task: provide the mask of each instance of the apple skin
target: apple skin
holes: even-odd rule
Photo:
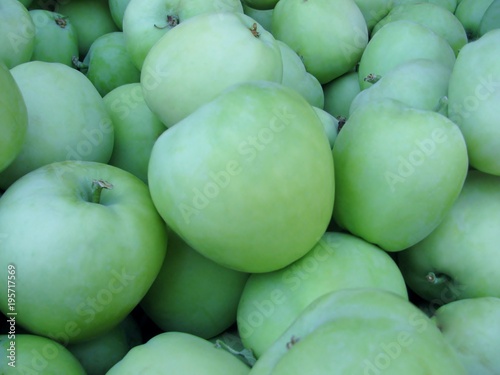
[[[20,90],[27,108],[28,118],[28,124],[25,140],[19,153],[12,163],[0,173],[0,188],[5,189],[22,176],[37,168],[57,161],[68,160],[86,160],[107,163],[111,155],[114,141],[113,134],[113,124],[100,95],[90,81],[80,72],[61,63],[55,63],[36,61],[32,61],[15,66],[10,71]]]
[[[7,360],[3,359],[0,363],[0,373],[5,374],[40,374],[63,375],[71,374],[74,375],[88,375],[83,367],[74,355],[65,347],[59,343],[49,338],[25,333],[20,334],[18,332],[13,339],[6,335],[0,335],[0,347],[3,353],[7,353]],[[12,342],[16,352],[12,359],[8,357]],[[15,358],[14,366],[7,365]]]
[[[21,151],[26,135],[28,124],[28,115],[25,102],[21,92],[16,82],[9,69],[0,62],[0,86],[2,89],[0,92],[0,132],[2,136],[0,139],[0,172],[9,166]]]
[[[199,14],[226,12],[236,12],[243,13],[243,6],[240,0],[222,0],[217,1],[195,0],[152,0],[145,2],[142,0],[131,0],[127,6],[123,18],[123,31],[125,36],[127,48],[131,58],[136,67],[141,71],[146,56],[154,45],[161,37],[181,23]]]
[[[486,10],[483,15],[480,23],[478,32],[480,37],[484,35],[488,32],[492,30],[500,27],[500,1],[494,0]]]
[[[111,15],[113,20],[120,31],[123,31],[123,20],[126,9],[131,0],[109,0],[108,2]]]
[[[272,16],[274,8],[270,9],[262,10],[253,8],[249,6],[242,2],[243,8],[243,12],[248,16],[255,20],[263,27],[270,32],[272,29]]]
[[[439,113],[412,108],[392,99],[380,99],[365,104],[353,112],[337,136],[333,150],[335,165],[336,196],[333,218],[340,227],[388,251],[401,251],[424,239],[440,223],[459,195],[468,170],[468,160],[465,142],[457,125]]]
[[[169,236],[168,252],[158,275],[151,287],[140,303],[142,308],[153,322],[164,331],[175,331],[189,333],[205,339],[209,339],[223,332],[235,323],[238,303],[242,292],[249,275],[223,267],[203,256],[191,247],[171,230]]]
[[[203,104],[213,99],[225,89],[235,84],[253,80],[263,80],[277,82],[282,81],[283,67],[280,50],[274,37],[244,13],[231,12],[205,13],[191,18],[172,29],[159,40],[150,51],[145,59],[141,74],[141,83],[143,88],[145,101],[153,112],[158,116],[167,127],[171,127],[194,111]],[[190,46],[189,53],[178,53],[186,44]]]
[[[245,347],[251,349],[257,358],[263,355],[268,348],[278,339],[309,304],[319,297],[332,291],[359,287],[382,288],[408,299],[407,289],[402,275],[393,259],[383,250],[359,238],[347,233],[326,232],[317,244],[303,257],[285,268],[273,272],[251,275],[243,291],[238,307],[237,323],[240,336]]]
[[[44,166],[23,176],[7,189],[0,199],[0,233],[4,234],[0,255],[3,264],[14,264],[17,271],[16,288],[17,292],[16,309],[18,313],[16,320],[19,325],[34,333],[52,338],[64,344],[87,340],[106,332],[123,320],[145,295],[158,273],[165,256],[167,236],[166,226],[153,205],[147,186],[132,174],[106,164],[80,161],[65,161]],[[8,310],[6,294],[7,290],[7,265],[0,270],[1,281],[0,310],[5,314]],[[94,203],[93,179],[103,180],[112,184],[114,188],[102,190],[99,203]]]
[[[223,266],[245,272],[268,272],[281,268],[303,256],[321,238],[331,218],[335,185],[332,152],[322,124],[315,111],[303,97],[295,91],[278,83],[266,81],[252,81],[233,86],[177,124],[165,131],[156,141],[151,154],[148,172],[149,186],[155,206],[169,226],[196,250]],[[244,112],[241,108],[253,109]]]
[[[300,0],[280,0],[274,8],[272,22],[272,33],[276,39],[283,41],[293,49],[302,59],[307,71],[317,78],[320,83],[324,84],[353,69],[358,62],[368,41],[368,32],[366,22],[360,9],[353,0],[338,0],[333,2],[329,0],[306,1]]]
[[[357,5],[361,11],[364,17],[367,24],[368,29],[370,36],[373,28],[379,21],[389,13],[394,6],[394,0],[354,0]]]
[[[370,288],[353,288],[330,292],[314,300],[260,358],[256,362],[249,375],[284,375],[297,374],[340,375],[349,374],[378,375],[401,375],[447,374],[466,375],[466,371],[453,349],[446,341],[441,333],[428,317],[407,299],[386,290]]]
[[[329,141],[330,146],[332,149],[336,138],[338,134],[339,125],[339,121],[333,116],[329,113],[322,109],[317,107],[312,107],[315,111],[322,123],[326,134]]]
[[[481,21],[486,11],[489,7],[495,0],[462,0],[457,6],[454,14],[459,20],[462,24],[467,34],[469,42],[477,40],[480,36],[480,27]]]
[[[138,177],[147,184],[147,171],[151,151],[156,140],[166,129],[157,116],[153,114],[147,105],[144,100],[142,89],[140,83],[131,83],[119,86],[111,91],[103,97],[104,103],[111,118],[114,130],[114,147],[108,164],[115,166],[130,172]]]
[[[422,58],[433,59],[452,69],[456,59],[454,51],[446,40],[442,37],[436,34],[426,26],[407,20],[399,20],[388,23],[380,28],[376,34],[372,37],[364,50],[360,60],[358,72],[361,90],[368,88],[371,84],[364,79],[370,75],[382,76],[400,64],[404,62],[418,58]]]
[[[498,246],[500,238],[497,228],[500,223],[500,177],[470,169],[460,195],[440,225],[428,236],[416,245],[398,254],[398,263],[407,284],[414,292],[434,305],[438,305],[462,299],[488,296],[500,297],[499,285],[500,277],[497,271],[500,260]]]
[[[30,61],[35,45],[35,26],[27,8],[19,0],[3,0],[0,5],[0,46],[0,64],[4,64],[9,69],[20,64]]]
[[[323,86],[324,97],[325,101],[323,109],[338,119],[341,118],[347,119],[349,116],[349,110],[353,99],[358,95],[361,90],[357,71],[351,71],[339,77],[324,85]]]
[[[393,7],[398,7],[396,6],[403,5],[421,3],[431,3],[440,6],[445,9],[453,13],[455,11],[460,0],[423,0],[425,1],[419,0],[394,0],[393,3]]]
[[[500,29],[496,29],[489,32],[477,40],[469,43],[461,50],[451,74],[448,92],[448,117],[460,127],[466,141],[470,160],[470,165],[475,169],[495,175],[500,175],[500,162],[497,152],[500,146],[500,128],[498,110],[498,105],[500,98],[499,82],[500,78],[500,67],[495,63],[500,57],[500,52],[497,47],[500,42]]]
[[[142,374],[146,375],[165,374],[193,374],[216,375],[224,374],[239,375],[248,375],[250,368],[241,361],[225,350],[217,347],[212,343],[202,338],[187,333],[177,332],[165,332],[155,336],[146,343],[135,347],[129,351],[125,357],[108,371],[105,375],[131,375]]]
[[[469,374],[480,375],[494,375],[500,373],[500,359],[498,355],[500,348],[500,341],[498,335],[500,328],[500,298],[494,297],[477,297],[451,302],[438,308],[432,318],[433,321],[441,331],[448,343],[454,348]]]

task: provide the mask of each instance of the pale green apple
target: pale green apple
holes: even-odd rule
[[[365,89],[372,84],[365,79],[370,76],[383,76],[398,65],[407,61],[419,58],[433,59],[452,69],[456,59],[454,51],[446,40],[432,31],[427,27],[412,21],[404,20],[399,20],[388,23],[379,29],[378,31],[370,40],[364,51],[359,64],[358,74],[361,88]]]
[[[394,99],[414,108],[439,112],[444,115],[448,115],[447,110],[446,100],[451,72],[450,68],[435,60],[427,59],[416,59],[406,61],[397,66],[383,76],[371,86],[359,93],[352,101],[349,110],[350,114],[361,106],[374,100],[386,98]]]
[[[279,40],[276,40],[282,56],[283,70],[282,84],[295,90],[303,96],[311,105],[322,109],[324,105],[324,95],[322,87],[318,80],[311,74],[307,72],[303,62],[299,55],[285,43]]]
[[[278,2],[278,0],[242,0],[242,3],[251,7],[255,9],[262,10],[270,10],[274,8]]]
[[[459,51],[468,41],[466,30],[458,18],[449,10],[437,4],[429,2],[420,2],[416,3],[408,3],[393,7],[389,13],[374,26],[372,33],[372,37],[380,28],[388,23],[400,20],[406,20],[418,23],[429,28],[448,42],[457,56]]]
[[[483,16],[479,25],[479,37],[494,29],[500,28],[500,0],[494,0],[486,10],[483,15]]]
[[[323,109],[338,119],[347,119],[349,116],[349,110],[353,99],[358,95],[361,90],[359,80],[358,72],[354,70],[347,73],[339,77],[324,85],[323,88],[325,103]]]
[[[307,71],[316,77],[320,83],[324,84],[353,69],[360,59],[362,53],[368,42],[368,31],[366,22],[360,9],[353,0],[320,0],[314,1],[292,0],[280,0],[273,10],[272,31],[275,38],[288,44],[302,59]]]
[[[151,320],[164,331],[175,331],[189,333],[207,339],[211,338],[222,333],[235,323],[238,303],[242,292],[249,275],[243,272],[238,272],[220,265],[203,256],[173,232],[169,232],[168,251],[160,271],[155,281],[141,302],[141,306]]]
[[[359,238],[347,233],[326,232],[320,240],[305,256],[288,266],[277,271],[261,274],[252,274],[244,288],[238,308],[237,324],[240,336],[245,347],[251,350],[257,358],[263,355],[268,348],[280,337],[310,303],[319,297],[332,291],[362,287],[379,288],[390,291],[404,298],[408,298],[406,286],[402,275],[393,259],[383,250]]]
[[[413,108],[393,99],[382,99],[369,102],[354,111],[340,131],[333,148],[336,189],[334,219],[339,225],[352,233],[389,251],[401,251],[424,239],[443,219],[458,196],[466,176],[468,168],[467,150],[464,139],[457,125],[444,116],[436,112]]]
[[[266,81],[252,81],[233,86],[163,133],[153,146],[148,171],[149,187],[155,206],[169,226],[197,251],[224,266],[245,272],[268,272],[284,267],[306,254],[322,236],[330,221],[333,208],[334,188],[334,168],[331,148],[322,123],[312,106],[297,92],[278,83]]]
[[[459,0],[393,0],[393,6],[396,7],[400,5],[412,4],[423,3],[430,3],[441,6],[443,8],[453,13],[456,9]]]
[[[468,39],[470,41],[474,41],[480,37],[480,27],[481,21],[486,11],[489,7],[495,0],[462,0],[455,10],[455,15],[459,20],[461,22],[467,33]]]
[[[280,49],[274,37],[254,20],[242,13],[232,12],[204,13],[191,18],[175,27],[157,42],[147,55],[141,73],[141,84],[143,88],[145,101],[149,107],[162,121],[167,127],[171,127],[201,106],[213,99],[225,89],[232,85],[252,80],[263,80],[281,82],[283,67]],[[178,53],[188,46],[187,52]]]
[[[144,100],[142,89],[140,83],[130,83],[115,88],[103,97],[105,105],[113,123],[114,133],[114,144],[112,153],[108,164],[115,166],[130,172],[138,177],[147,184],[147,171],[151,151],[156,140],[166,129],[163,124],[156,115],[154,115],[146,104]]]
[[[132,375],[185,374],[219,375],[223,374],[234,375],[248,375],[250,368],[241,361],[228,352],[221,348],[217,348],[214,344],[202,338],[190,334],[178,332],[165,332],[155,336],[146,343],[135,347],[129,351],[125,357],[108,371],[105,375]]]
[[[126,9],[131,0],[108,0],[109,7],[112,18],[116,25],[120,31],[123,31],[123,20]]]
[[[125,36],[126,44],[132,60],[136,67],[141,70],[146,56],[154,44],[164,35],[178,25],[188,19],[200,14],[226,12],[236,12],[243,13],[243,8],[240,0],[218,0],[214,1],[200,0],[150,0],[146,2],[142,0],[130,0],[125,10],[123,18],[123,31]]]
[[[250,375],[292,375],[296,374],[335,375],[355,374],[364,375],[416,375],[439,374],[467,375],[466,371],[455,352],[432,321],[412,303],[398,295],[382,289],[364,288],[351,288],[328,293],[314,300],[258,360],[251,370]]]
[[[370,35],[373,28],[382,18],[386,16],[393,7],[394,0],[354,0],[357,5],[361,11],[366,21],[369,33]]]
[[[338,133],[339,127],[339,120],[329,113],[322,109],[317,107],[313,107],[322,123],[326,134],[330,144],[330,147],[333,148],[334,143]]]
[[[500,235],[497,229],[500,224],[500,177],[491,175],[474,170],[470,170],[459,197],[440,225],[428,236],[419,243],[398,254],[398,263],[408,285],[412,290],[433,305],[441,305],[456,300],[485,296],[500,297],[500,276],[497,271],[500,263],[499,248]]]
[[[263,27],[270,32],[272,29],[272,16],[274,8],[265,10],[257,9],[251,7],[242,2],[243,8],[243,12],[247,15],[255,20]]]
[[[475,41],[468,43],[460,52],[450,78],[448,94],[448,117],[460,127],[466,141],[470,160],[470,165],[474,168],[490,174],[500,175],[500,160],[498,156],[498,151],[500,147],[500,116],[498,110],[498,106],[500,99],[500,66],[496,63],[500,57],[500,29],[494,29]]]
[[[500,329],[500,298],[494,297],[481,297],[477,298],[470,298],[452,302],[438,308],[432,319],[450,345],[454,348],[469,374],[480,375],[495,375],[500,373],[500,339],[498,333]]]

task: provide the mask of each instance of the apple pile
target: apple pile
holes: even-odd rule
[[[500,374],[500,114],[500,0],[0,0],[0,312],[1,374],[136,374],[275,375],[286,374],[421,375],[428,374],[473,375]]]

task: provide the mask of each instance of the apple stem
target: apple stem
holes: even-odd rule
[[[60,27],[64,29],[67,25],[67,20],[66,22],[67,16],[57,16],[59,17],[55,18],[55,23]]]
[[[154,27],[159,29],[172,28],[178,25],[179,23],[179,17],[174,15],[167,15],[166,20],[166,24],[163,26],[159,26],[155,24],[154,23]]]
[[[73,56],[72,58],[72,62],[75,68],[81,72],[85,74],[88,70],[88,66],[79,60],[77,56]]]
[[[439,274],[437,275],[433,272],[429,272],[425,277],[426,280],[430,283],[437,285],[450,282],[451,281],[450,277],[444,274]]]
[[[260,35],[260,34],[257,30],[257,23],[253,23],[252,27],[250,28],[249,29],[254,37],[258,38]]]
[[[342,116],[338,116],[337,118],[338,122],[338,127],[337,132],[340,132],[345,124],[347,120],[346,117]]]
[[[112,184],[106,181],[102,180],[93,180],[92,183],[92,203],[100,204],[100,201],[102,189],[112,190],[113,186]]]
[[[369,83],[374,84],[380,80],[382,76],[370,73],[364,78],[364,82],[365,81]]]

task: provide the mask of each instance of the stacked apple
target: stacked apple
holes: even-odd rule
[[[0,309],[3,313],[0,373],[123,374],[401,374],[499,374],[500,280],[496,265],[500,264],[500,135],[499,0],[308,0],[107,0],[33,1],[3,0],[0,6],[0,258]]]

